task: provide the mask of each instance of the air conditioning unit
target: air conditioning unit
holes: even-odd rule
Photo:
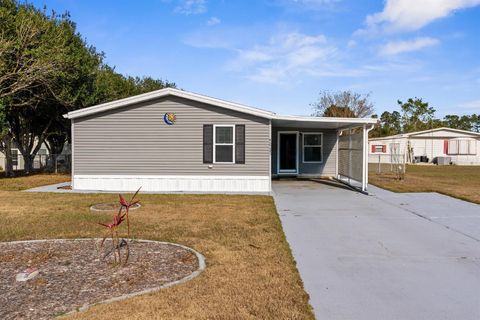
[[[437,157],[437,164],[440,165],[450,165],[452,160],[451,157]]]

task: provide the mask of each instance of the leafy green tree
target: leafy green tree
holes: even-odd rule
[[[167,87],[175,87],[175,83],[146,77],[125,77],[103,63],[104,53],[98,53],[94,47],[88,45],[76,30],[76,26],[67,13],[59,15],[54,12],[47,14],[45,9],[40,11],[30,4],[13,0],[0,0],[0,103],[2,107],[0,118],[4,119],[4,126],[0,126],[0,131],[6,127],[5,134],[0,135],[0,150],[7,154],[13,144],[19,149],[24,159],[26,174],[32,170],[33,160],[44,141],[51,153],[56,154],[61,152],[65,142],[70,139],[70,122],[61,116],[66,112],[125,97]]]
[[[480,115],[474,114],[472,116],[471,114],[472,130],[472,131],[476,132],[480,132]]]
[[[444,126],[456,129],[466,130],[470,131],[475,129],[474,126],[475,121],[477,116],[474,114],[470,116],[468,115],[459,116],[457,115],[447,115],[443,118],[443,122]]]
[[[4,32],[0,33],[0,97],[6,106],[6,116],[14,142],[24,158],[26,174],[32,170],[33,159],[48,135],[52,124],[60,119],[62,114],[69,110],[83,107],[93,87],[95,73],[103,55],[97,53],[93,47],[89,47],[75,30],[75,25],[69,18],[68,14],[58,15],[54,13],[49,15],[26,3],[18,3],[12,0],[0,0],[0,24]]]
[[[411,98],[404,102],[399,100],[397,102],[401,109],[402,115],[401,119],[402,123],[402,131],[405,133],[429,129],[436,127],[440,124],[434,121],[435,114],[436,110],[432,107],[429,106],[428,102],[423,102],[422,98]]]
[[[370,95],[368,94],[364,95],[350,91],[341,91],[332,93],[328,91],[321,91],[317,102],[310,105],[314,108],[313,116],[333,117],[340,117],[361,118],[371,116],[375,110],[373,104],[370,100]]]

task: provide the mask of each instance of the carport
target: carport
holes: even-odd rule
[[[276,116],[271,120],[272,162],[272,176],[277,178],[286,177],[297,177],[301,178],[316,177],[333,177],[363,191],[367,191],[368,179],[368,133],[378,120],[370,118],[338,118],[316,117]]]

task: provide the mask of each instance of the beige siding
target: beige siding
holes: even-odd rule
[[[175,97],[125,107],[104,113],[76,119],[74,125],[74,175],[80,175],[204,175],[269,175],[269,120]],[[208,164],[203,164],[203,124],[244,124],[246,128],[245,154],[246,164],[213,164],[211,169]],[[177,121],[173,126],[166,125],[163,120],[163,115],[168,112],[176,113]]]

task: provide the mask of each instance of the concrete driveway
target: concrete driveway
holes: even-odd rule
[[[310,181],[275,181],[273,185],[274,197],[287,239],[291,247],[307,292],[318,319],[451,319],[480,320],[480,206],[433,193],[411,194],[396,194],[374,187],[369,190],[375,195],[367,196],[350,190]]]

